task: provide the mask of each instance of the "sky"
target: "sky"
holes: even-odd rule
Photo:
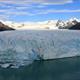
[[[10,21],[19,22],[32,21],[30,22],[40,21],[55,20],[61,19],[59,20],[64,20],[72,18],[78,18],[79,20],[80,16],[80,0],[0,0],[0,20],[6,20]]]

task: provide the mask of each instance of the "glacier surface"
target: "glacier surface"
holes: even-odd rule
[[[66,30],[23,30],[19,31],[17,30],[15,31],[10,31],[0,32],[0,66],[5,68],[11,66],[12,68],[16,67],[17,68],[20,66],[31,64],[34,60],[43,60],[52,59],[68,57],[76,56],[80,56],[80,31]]]

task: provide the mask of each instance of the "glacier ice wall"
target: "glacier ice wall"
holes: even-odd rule
[[[20,31],[10,31],[0,32],[0,65],[7,68],[8,64],[12,65],[12,67],[16,66],[15,67],[29,64],[30,63],[35,60],[39,60],[44,59],[42,60],[50,59],[61,58],[65,57],[80,56],[80,31],[60,30],[24,30]]]

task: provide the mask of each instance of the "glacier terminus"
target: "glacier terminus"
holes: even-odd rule
[[[80,31],[76,30],[75,31],[73,30],[67,30],[63,29],[65,30],[24,30],[8,31],[0,32],[0,66],[6,68],[6,67],[11,66],[13,68],[21,66],[30,64],[35,60],[44,60],[55,59],[67,57],[80,56]]]

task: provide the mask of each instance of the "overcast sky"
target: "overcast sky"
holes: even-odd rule
[[[6,20],[18,22],[31,21],[42,21],[49,20],[58,19],[65,20],[67,19],[77,17],[75,18],[80,18],[80,0],[0,0],[0,19],[2,20]]]

